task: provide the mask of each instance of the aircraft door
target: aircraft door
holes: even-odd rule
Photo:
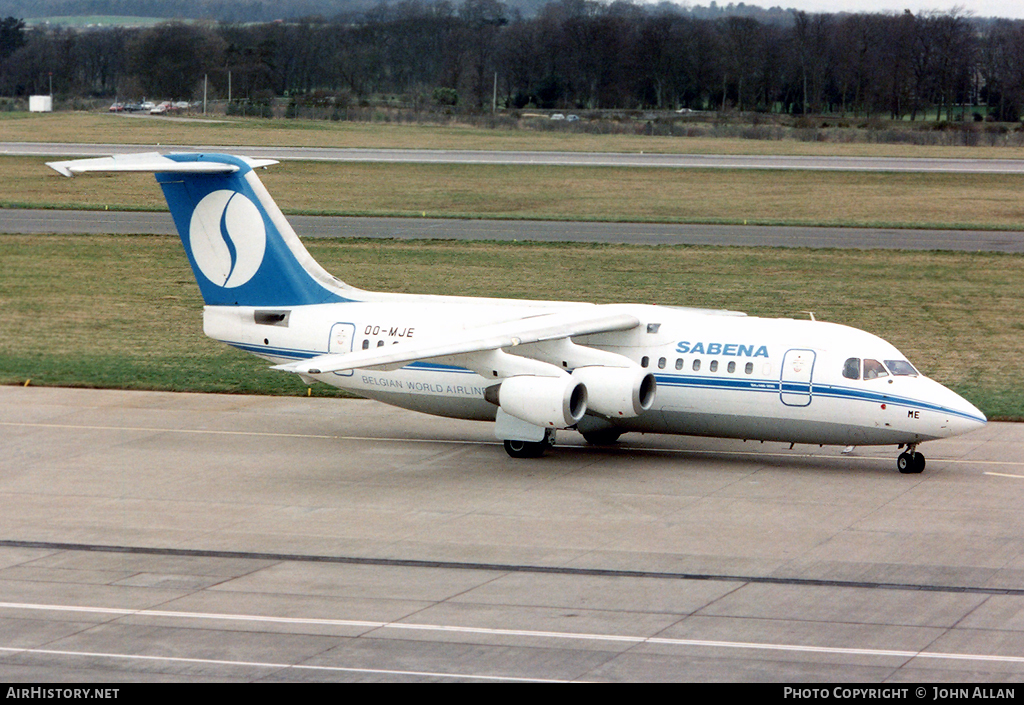
[[[786,352],[783,362],[780,381],[780,398],[783,404],[790,406],[808,406],[812,399],[812,377],[816,356],[815,351],[803,349],[792,349]]]
[[[328,350],[329,353],[347,353],[352,351],[355,337],[355,325],[352,323],[344,323],[340,322],[333,325],[330,332]],[[333,374],[340,376],[351,376],[355,373],[352,369],[347,371],[337,372]]]

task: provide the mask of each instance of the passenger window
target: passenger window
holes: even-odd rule
[[[675,369],[678,370],[682,370],[684,365],[684,360],[681,358],[677,358],[675,362]]]
[[[736,367],[736,363],[734,361],[730,361],[727,366],[727,372],[731,374],[735,372]]]
[[[384,346],[385,342],[384,340],[379,340],[377,344],[377,347],[381,347]]]
[[[658,362],[658,368],[663,370],[666,366],[667,361],[665,357],[661,357]]]
[[[879,361],[871,359],[865,359],[863,363],[863,379],[868,380],[888,376],[888,373],[883,365]]]
[[[893,375],[898,376],[916,376],[919,374],[914,367],[906,360],[885,360],[884,364]]]
[[[649,357],[647,356],[643,356],[641,360],[641,366],[646,369],[649,365]]]
[[[860,379],[860,370],[861,362],[860,358],[850,358],[845,361],[843,372],[843,376],[849,379],[856,380]]]
[[[368,339],[364,339],[362,343],[362,349],[364,350],[369,349],[369,341]]]
[[[753,370],[754,366],[752,362],[746,362],[745,369],[744,368],[745,374],[749,375],[753,373]]]
[[[712,372],[716,372],[718,368],[718,362],[717,360],[713,360],[710,364],[709,370]]]
[[[692,370],[695,371],[699,371],[701,367],[701,363],[700,359],[694,359],[692,363]]]

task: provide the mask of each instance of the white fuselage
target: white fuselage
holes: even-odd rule
[[[573,337],[573,343],[623,356],[655,375],[658,393],[652,406],[635,417],[600,420],[621,430],[836,445],[910,444],[960,434],[984,424],[985,418],[975,407],[935,381],[916,373],[844,376],[846,361],[905,361],[903,354],[881,338],[847,326],[807,320],[767,319],[726,312],[629,304],[621,307],[642,321],[632,330]],[[271,309],[237,306],[206,306],[203,327],[209,336],[276,363],[439,339],[462,330],[543,313],[586,308],[590,304],[376,294],[373,300]],[[465,419],[494,420],[498,408],[483,397],[492,381],[445,358],[418,361],[396,369],[360,369],[305,376],[370,398],[421,412]],[[539,344],[504,350],[521,357],[546,359]]]

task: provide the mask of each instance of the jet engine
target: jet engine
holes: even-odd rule
[[[485,398],[499,405],[506,413],[529,423],[547,428],[567,428],[578,422],[586,413],[588,396],[587,387],[578,380],[568,375],[553,377],[529,375],[520,375],[505,379],[499,386],[488,388]]]
[[[586,388],[588,409],[609,418],[631,418],[650,408],[656,396],[657,385],[654,375],[638,367],[611,367],[598,365],[575,368],[572,374],[573,378],[583,383]]]

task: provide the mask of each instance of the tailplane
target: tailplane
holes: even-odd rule
[[[161,186],[205,303],[216,306],[286,306],[351,301],[356,291],[328,273],[309,254],[254,171],[277,162],[272,160],[256,160],[221,154],[189,153],[163,155],[150,153],[47,163],[64,176],[96,171],[116,171],[153,172]]]

